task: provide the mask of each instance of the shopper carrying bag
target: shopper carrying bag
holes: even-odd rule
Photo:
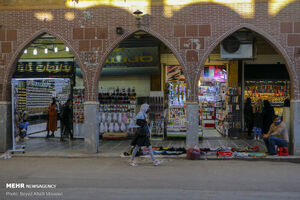
[[[150,141],[150,129],[147,122],[147,114],[149,111],[149,105],[147,104],[142,104],[140,110],[140,111],[137,115],[136,119],[136,123],[139,127],[137,130],[136,135],[132,142],[131,143],[132,146],[134,146],[131,159],[129,164],[132,166],[137,166],[137,165],[134,161],[136,154],[141,147],[143,146],[147,146],[150,154],[155,166],[159,165],[160,163],[154,156],[154,155]]]

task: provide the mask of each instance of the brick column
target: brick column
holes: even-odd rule
[[[187,148],[196,147],[198,147],[199,143],[199,108],[197,92],[197,74],[199,63],[197,62],[189,62],[188,65],[188,70],[185,71],[189,72],[185,74],[187,80],[187,84],[188,92],[186,105],[187,123],[187,131],[186,144]]]
[[[4,152],[12,147],[12,126],[11,121],[12,123],[11,106],[11,102],[5,101],[0,101],[0,111],[1,115],[0,122],[0,152]]]
[[[300,155],[300,131],[299,133],[300,127],[300,100],[291,100],[291,110],[290,108],[291,116],[291,134],[290,138],[291,140],[289,141],[292,148],[292,152],[291,153],[296,155]]]

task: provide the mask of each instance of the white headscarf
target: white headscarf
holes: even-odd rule
[[[142,104],[140,110],[141,111],[137,114],[136,119],[146,119],[147,117],[147,113],[146,113],[149,108],[149,105],[145,103],[146,104]]]

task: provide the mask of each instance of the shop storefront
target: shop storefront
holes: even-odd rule
[[[54,98],[56,101],[56,109],[57,116],[55,119],[56,127],[53,136],[60,138],[62,133],[60,116],[63,108],[68,99],[73,99],[73,120],[74,138],[82,138],[82,124],[84,120],[83,104],[84,100],[83,94],[84,90],[77,89],[76,84],[76,62],[73,55],[69,53],[69,49],[61,42],[50,35],[44,34],[35,40],[28,48],[24,50],[23,54],[16,65],[16,69],[13,75],[12,84],[12,121],[14,122],[12,126],[14,151],[19,142],[25,144],[23,139],[38,138],[42,138],[47,136],[47,122],[49,118],[48,113],[48,109]]]

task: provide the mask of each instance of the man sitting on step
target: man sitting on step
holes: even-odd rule
[[[268,133],[263,135],[263,139],[268,150],[268,152],[267,153],[271,155],[276,155],[276,151],[275,147],[276,145],[280,147],[288,147],[289,139],[287,127],[285,123],[285,122],[282,121],[279,116],[275,115],[273,118],[273,123],[272,123],[268,132]]]

